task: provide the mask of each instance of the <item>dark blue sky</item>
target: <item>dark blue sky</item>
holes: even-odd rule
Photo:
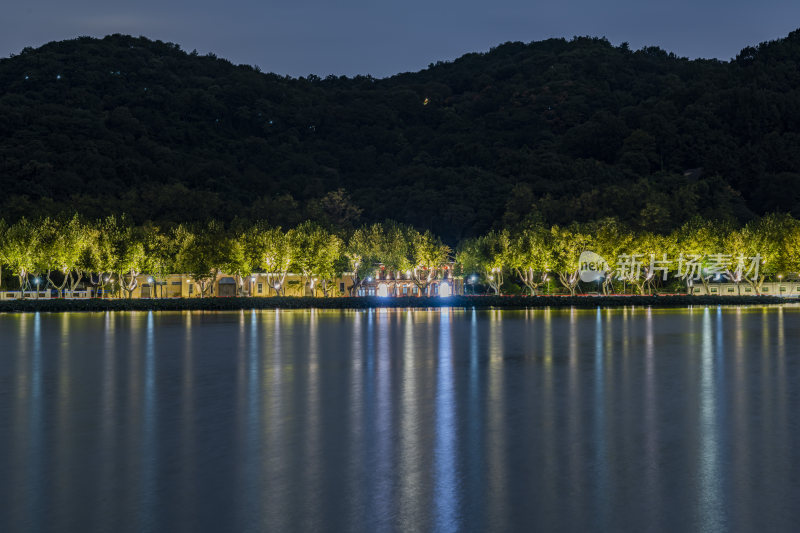
[[[101,36],[111,33],[127,33],[178,43],[186,51],[213,52],[234,62],[258,65],[262,70],[294,75],[319,74],[370,74],[381,77],[399,72],[418,70],[435,61],[453,59],[470,51],[484,51],[499,43],[581,35],[606,36],[614,45],[627,40],[633,49],[653,44],[683,56],[730,59],[744,46],[779,38],[800,26],[800,3],[796,0],[616,0],[486,0],[407,0],[390,2],[383,0],[124,0],[11,0],[2,10],[0,21],[0,58],[27,47],[83,35]]]

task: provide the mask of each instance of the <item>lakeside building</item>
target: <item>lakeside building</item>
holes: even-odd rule
[[[757,294],[754,288],[750,285],[746,283],[723,283],[711,283],[707,291],[705,287],[701,285],[696,285],[692,287],[692,294],[697,295],[728,296],[752,296]],[[766,296],[787,296],[796,297],[800,296],[800,280],[787,280],[776,282],[765,282],[762,284],[760,294]]]
[[[346,296],[353,283],[351,278],[347,276],[338,277],[327,287],[314,286],[314,279],[310,280],[300,274],[288,273],[284,277],[262,273],[254,273],[242,279],[225,273],[220,273],[206,288],[205,297],[233,297],[237,296],[258,297],[285,296],[322,296],[326,290],[330,297]],[[160,280],[148,275],[140,275],[137,279],[138,283],[131,296],[135,298],[190,298],[202,296],[201,285],[186,274],[171,274]]]
[[[359,286],[353,296],[409,297],[422,296],[438,296],[463,295],[463,279],[453,276],[453,264],[443,266],[437,275],[433,277],[427,285],[417,283],[413,278],[411,271],[392,271],[385,268],[381,265],[372,276],[368,276]]]
[[[332,297],[359,296],[445,296],[463,294],[463,281],[452,277],[452,268],[447,268],[444,274],[431,280],[424,290],[417,285],[408,273],[393,273],[379,267],[374,274],[363,278],[356,288],[353,277],[348,272],[324,284],[296,273],[288,273],[284,276],[265,273],[257,273],[241,278],[224,273],[220,273],[206,285],[205,297],[233,297],[237,296],[254,297],[293,296],[327,296]],[[129,296],[134,299],[165,298],[193,298],[203,296],[201,285],[188,274],[171,274],[159,277],[148,274],[141,274],[136,277],[137,284]],[[105,296],[114,297],[128,297],[128,293],[120,289],[118,284],[113,282],[101,287],[83,284],[79,291],[64,291],[64,297],[79,299]],[[41,299],[54,297],[54,290],[41,288],[37,291],[24,291],[24,298]],[[0,300],[11,300],[23,297],[22,291],[2,291],[0,295]]]

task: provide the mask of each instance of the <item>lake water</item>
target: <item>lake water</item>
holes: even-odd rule
[[[800,521],[800,308],[779,308],[487,311],[448,310],[294,311],[0,315],[0,532],[471,531],[792,531]]]

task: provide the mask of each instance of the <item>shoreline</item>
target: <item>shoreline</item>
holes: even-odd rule
[[[263,309],[347,309],[400,308],[434,308],[438,307],[480,309],[583,308],[661,307],[768,305],[798,303],[799,299],[773,296],[699,296],[681,295],[659,296],[632,296],[453,296],[445,298],[435,297],[336,297],[326,298],[320,297],[208,298],[134,299],[33,299],[0,301],[0,313],[33,312],[94,312],[117,311],[221,311]]]

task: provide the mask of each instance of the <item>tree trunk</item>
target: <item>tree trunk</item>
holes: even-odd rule
[[[78,270],[75,271],[75,275],[73,278],[73,271],[70,271],[69,275],[70,285],[70,292],[74,292],[76,290],[77,286],[81,281],[83,277],[83,273]]]

